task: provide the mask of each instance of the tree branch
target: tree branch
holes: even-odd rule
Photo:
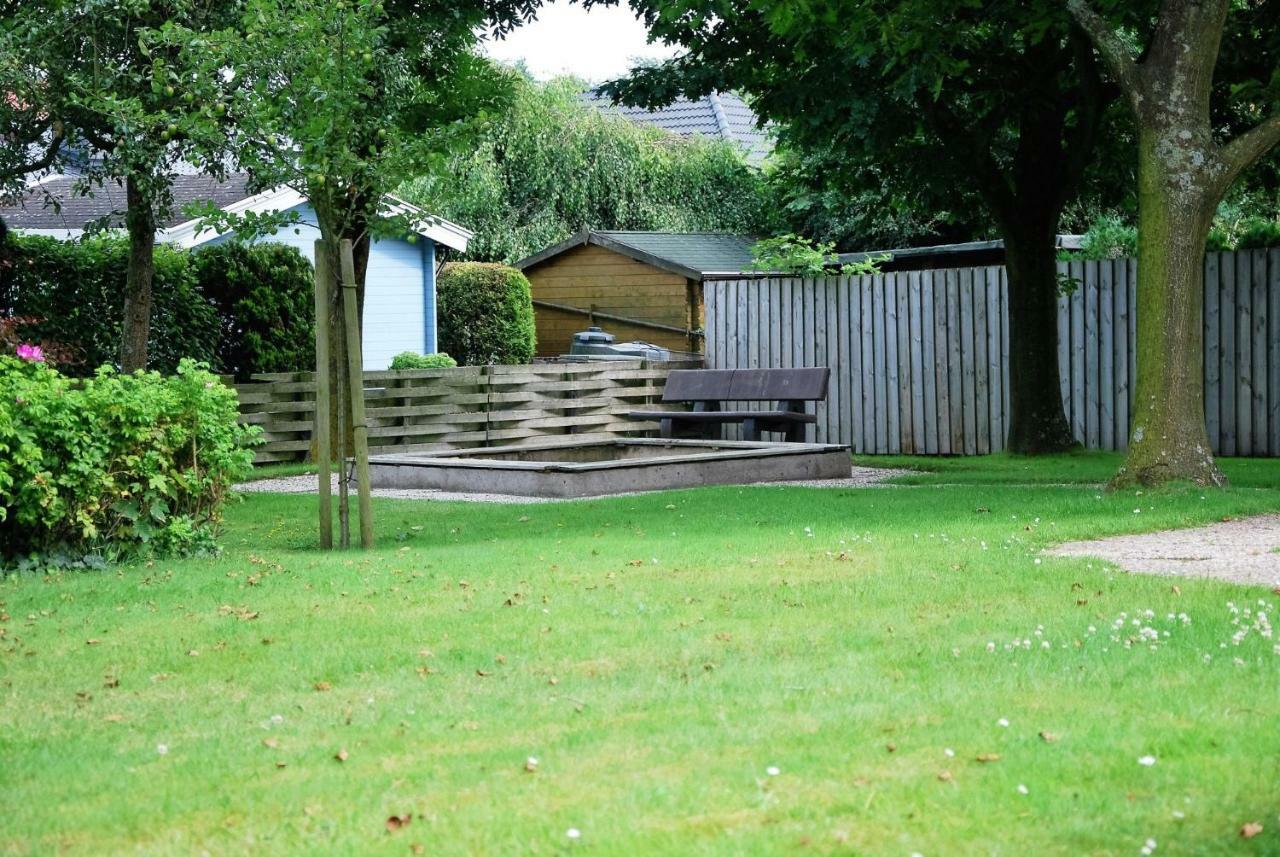
[[[1221,148],[1221,156],[1226,169],[1223,178],[1223,191],[1227,188],[1240,174],[1259,160],[1271,149],[1280,144],[1280,113],[1277,113],[1238,136]]]
[[[991,152],[991,133],[966,126],[947,105],[935,101],[922,105],[922,112],[928,126],[940,138],[946,141],[959,152],[975,179],[978,192],[991,208],[997,220],[1003,222],[1017,219],[1018,201],[1009,178],[997,163]]]
[[[1068,10],[1088,36],[1115,76],[1135,112],[1139,112],[1144,87],[1140,69],[1129,49],[1114,30],[1093,9],[1087,0],[1068,0],[1067,5]]]

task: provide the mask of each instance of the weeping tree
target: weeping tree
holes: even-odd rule
[[[66,143],[73,143],[89,155],[76,192],[89,195],[109,182],[123,185],[125,200],[120,212],[131,244],[126,277],[120,363],[125,372],[146,367],[157,227],[173,206],[172,181],[181,164],[194,164],[214,175],[224,174],[225,79],[203,62],[188,64],[175,47],[159,45],[151,38],[158,27],[177,24],[201,33],[234,20],[238,3],[180,0],[51,0],[44,3],[7,3],[0,21],[0,93],[4,93],[5,136],[23,146],[0,157],[0,183],[17,169],[44,169],[55,165]]]
[[[1068,8],[1088,34],[1122,90],[1137,127],[1139,207],[1136,400],[1130,449],[1115,484],[1154,484],[1182,479],[1213,486],[1227,482],[1214,460],[1205,429],[1203,371],[1203,260],[1207,235],[1219,204],[1234,181],[1280,142],[1280,3],[1270,0],[1236,3],[1231,0],[1163,0],[1155,17],[1135,25],[1118,19],[1126,4],[1091,5],[1087,0],[1069,0]]]
[[[759,114],[777,123],[782,144],[822,164],[823,180],[863,191],[869,173],[897,199],[911,197],[917,205],[955,207],[972,198],[982,205],[1004,239],[1009,281],[1011,410],[1008,448],[1021,453],[1055,452],[1074,445],[1060,396],[1057,333],[1056,233],[1063,208],[1077,196],[1094,155],[1103,119],[1117,92],[1104,82],[1087,39],[1057,1],[971,3],[966,0],[885,0],[860,2],[765,0],[749,4],[725,4],[716,0],[629,0],[655,37],[683,46],[684,54],[662,65],[641,69],[605,87],[617,100],[652,107],[717,88],[745,91]]]

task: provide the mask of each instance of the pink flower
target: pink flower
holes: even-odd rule
[[[24,344],[19,344],[16,349],[16,355],[18,358],[32,362],[44,362],[45,358],[42,348],[38,345]]]

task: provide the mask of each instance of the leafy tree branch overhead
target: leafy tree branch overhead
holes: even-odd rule
[[[664,64],[635,69],[630,77],[607,84],[606,89],[623,102],[652,106],[717,88],[748,92],[758,113],[777,124],[782,145],[823,166],[829,181],[864,194],[871,176],[894,206],[905,197],[936,211],[978,205],[1004,238],[1008,260],[1013,382],[1010,448],[1024,453],[1064,449],[1073,443],[1058,392],[1055,239],[1063,209],[1078,198],[1096,158],[1117,90],[1106,82],[1087,40],[1058,2],[972,2],[933,0],[719,3],[712,0],[631,0],[630,7],[644,19],[653,37],[681,45],[685,53]],[[1119,147],[1102,147],[1110,161]],[[875,207],[874,192],[863,197]]]

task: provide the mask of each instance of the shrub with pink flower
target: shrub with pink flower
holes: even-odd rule
[[[16,356],[21,359],[31,362],[45,362],[45,356],[42,348],[38,345],[23,343],[16,346]]]

